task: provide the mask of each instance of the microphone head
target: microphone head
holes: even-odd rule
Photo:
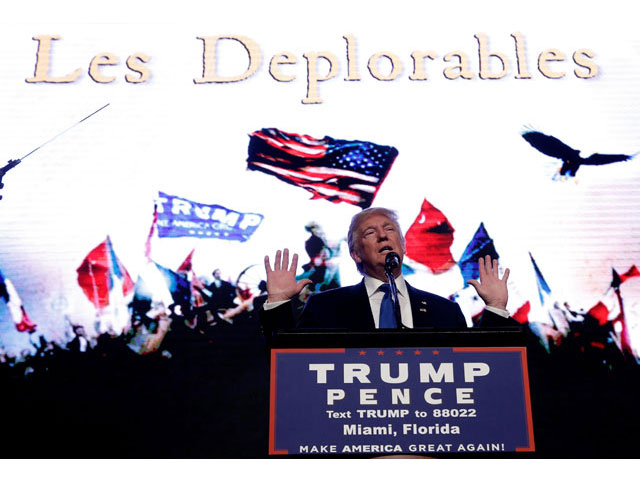
[[[389,272],[393,272],[392,271],[400,266],[400,259],[399,255],[395,252],[391,251],[386,255],[385,260],[385,271]]]

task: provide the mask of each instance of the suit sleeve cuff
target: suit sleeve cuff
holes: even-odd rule
[[[264,310],[269,310],[277,308],[277,307],[286,303],[290,301],[291,300],[282,300],[284,301],[268,302],[270,301],[265,302],[263,306]]]
[[[508,311],[503,309],[501,309],[494,307],[489,306],[485,306],[485,309],[489,311],[505,318],[508,318],[510,315]]]

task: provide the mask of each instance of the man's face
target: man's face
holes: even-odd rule
[[[401,234],[392,220],[381,214],[372,214],[363,221],[357,229],[356,236],[355,248],[351,255],[356,263],[362,263],[363,269],[368,275],[386,282],[386,276],[384,271],[385,259],[387,254],[392,251],[396,252],[400,256],[401,262],[405,251],[404,245],[401,238]],[[393,272],[396,277],[400,274],[401,267],[399,267]]]

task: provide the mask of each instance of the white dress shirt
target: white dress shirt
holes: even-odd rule
[[[385,283],[380,280],[364,274],[364,283],[370,303],[374,321],[375,329],[379,328],[380,307],[385,293],[378,288]],[[398,298],[400,305],[400,309],[402,324],[408,328],[413,328],[413,321],[411,309],[411,305],[406,284],[401,274],[395,279],[398,292]]]

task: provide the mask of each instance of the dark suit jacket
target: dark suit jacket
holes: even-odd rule
[[[367,331],[374,330],[375,326],[365,285],[363,281],[358,284],[326,291],[310,297],[297,323],[296,323],[293,309],[289,302],[274,309],[262,311],[262,322],[266,334],[280,330],[294,328],[335,329],[351,331]],[[437,295],[417,289],[406,283],[411,305],[414,328],[429,329],[462,329],[467,328],[464,316],[458,304]],[[491,312],[485,311],[480,326],[502,326],[511,325],[510,321]]]

